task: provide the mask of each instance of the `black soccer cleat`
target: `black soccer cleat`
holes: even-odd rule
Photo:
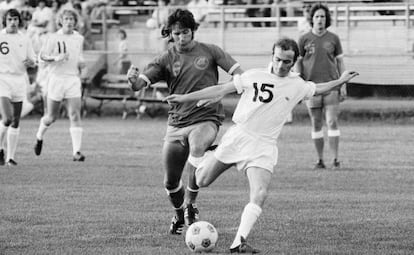
[[[314,167],[314,169],[325,169],[326,167],[322,159],[321,159],[319,160],[318,160]]]
[[[169,229],[169,233],[173,235],[181,235],[183,231],[184,227],[184,220],[178,220],[177,216],[174,216],[171,221],[171,224]]]
[[[335,158],[332,165],[332,169],[336,170],[334,169],[340,169],[340,162],[336,159]]]
[[[212,144],[214,145],[210,145],[206,150],[206,152],[209,151],[215,151],[218,146],[217,144]]]
[[[230,249],[230,253],[244,253],[255,254],[260,253],[260,250],[254,248],[248,244],[245,238],[241,236],[240,238],[241,240],[241,244],[235,247]]]
[[[37,139],[36,142],[34,149],[35,155],[39,156],[40,155],[42,150],[43,140],[41,140]]]
[[[0,152],[0,165],[5,165],[4,150],[1,149]]]
[[[15,160],[11,159],[10,158],[7,162],[7,166],[17,166],[17,162]]]
[[[195,222],[199,221],[199,211],[195,204],[187,204],[187,205],[184,211],[184,215],[185,225],[188,226],[189,226]]]
[[[76,152],[76,153],[73,157],[73,161],[76,161],[81,162],[85,161],[85,157],[86,158],[82,153],[78,152]]]

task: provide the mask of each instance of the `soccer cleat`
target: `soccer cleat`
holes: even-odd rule
[[[173,235],[181,235],[183,231],[184,225],[184,220],[178,220],[177,216],[174,216],[171,221],[171,224],[169,229],[169,233]]]
[[[321,160],[317,160],[319,161],[315,164],[314,169],[325,169],[326,167],[322,159],[319,159]]]
[[[240,238],[241,240],[241,244],[233,248],[230,248],[230,253],[246,253],[253,254],[260,253],[260,250],[254,248],[248,244],[245,238],[241,236]]]
[[[82,153],[78,152],[73,156],[73,161],[77,161],[81,162],[85,161],[85,157],[86,158]]]
[[[340,162],[336,159],[335,158],[332,165],[332,169],[339,169],[340,167]]]
[[[184,215],[185,225],[188,226],[189,226],[195,222],[197,222],[199,219],[199,211],[195,204],[187,204],[187,205],[184,211]]]
[[[15,160],[11,159],[10,158],[7,162],[7,166],[17,166],[17,162]]]
[[[219,146],[216,144],[212,144],[214,145],[210,145],[206,150],[206,152],[209,151],[213,151]]]
[[[43,140],[41,140],[37,139],[36,142],[34,149],[35,155],[39,156],[40,155],[42,150]]]
[[[5,165],[4,152],[5,151],[1,149],[0,152],[0,165]]]

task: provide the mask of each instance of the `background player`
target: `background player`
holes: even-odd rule
[[[35,54],[30,39],[19,31],[23,24],[21,16],[16,9],[9,9],[2,17],[3,28],[0,32],[0,112],[1,116],[0,131],[0,165],[4,165],[7,161],[7,165],[12,166],[17,164],[14,158],[20,130],[19,125],[22,108],[22,101],[27,97],[26,93],[26,89],[28,85],[27,72],[27,67],[35,67]],[[4,153],[4,141],[7,133],[7,157],[5,162]]]
[[[221,103],[211,102],[203,107],[197,107],[195,102],[188,102],[171,106],[169,111],[168,124],[163,146],[162,159],[165,170],[164,184],[172,204],[176,212],[170,227],[170,234],[181,234],[184,224],[191,225],[198,217],[198,210],[195,203],[198,192],[198,187],[195,183],[194,174],[195,169],[199,164],[206,150],[215,140],[219,126],[224,118],[224,112]],[[170,93],[186,94],[218,83],[218,66],[230,74],[242,73],[238,63],[229,55],[217,46],[194,41],[194,34],[198,27],[191,12],[184,10],[178,9],[169,16],[167,25],[163,32],[163,37],[168,37],[174,45],[148,64],[141,75],[135,67],[130,68],[127,76],[133,90],[137,91],[144,87],[162,80],[166,80]],[[186,201],[184,201],[185,191],[181,179],[186,161],[189,172]]]
[[[72,141],[73,157],[73,161],[84,161],[85,157],[80,151],[82,142],[81,111],[81,90],[80,69],[85,67],[83,56],[83,36],[74,30],[78,21],[78,17],[75,11],[70,9],[66,9],[61,12],[58,18],[58,23],[62,28],[54,34],[50,35],[45,45],[40,52],[40,58],[49,64],[49,74],[47,88],[47,105],[46,114],[41,118],[39,127],[36,135],[37,139],[34,150],[36,155],[40,155],[42,150],[44,134],[52,123],[55,122],[59,115],[60,104],[63,99],[67,99],[68,112],[70,123],[70,133]]]
[[[325,82],[337,79],[345,69],[343,58],[343,53],[341,44],[338,36],[327,30],[331,23],[331,17],[328,7],[320,4],[315,4],[311,9],[309,15],[312,28],[309,32],[303,35],[299,39],[299,45],[300,57],[297,64],[297,70],[305,80],[316,82]],[[324,134],[322,129],[323,125],[323,114],[325,113],[326,122],[328,130],[328,141],[334,156],[332,167],[337,168],[341,167],[338,158],[338,152],[340,131],[338,127],[339,104],[341,95],[340,88],[325,94],[313,97],[306,102],[311,119],[312,127],[312,131],[311,135],[317,152],[318,158],[315,168],[326,168],[323,160]],[[346,87],[342,85],[342,96],[346,95]]]
[[[278,156],[277,139],[289,113],[300,100],[324,93],[337,88],[358,74],[354,72],[344,72],[340,79],[325,83],[321,83],[316,85],[312,82],[306,82],[296,73],[290,71],[298,57],[299,53],[298,47],[295,40],[284,38],[277,41],[273,47],[272,62],[268,69],[255,69],[247,71],[240,76],[235,76],[233,82],[211,87],[185,95],[171,95],[166,97],[170,104],[187,102],[210,98],[235,92],[241,95],[233,116],[234,124],[224,135],[214,154],[210,154],[199,166],[196,172],[196,182],[199,187],[204,187],[209,185],[221,174],[233,165],[246,174],[250,185],[250,200],[243,210],[239,227],[233,243],[230,248],[230,253],[258,253],[259,251],[246,243],[246,239],[256,221],[260,215],[268,192],[268,188]]]

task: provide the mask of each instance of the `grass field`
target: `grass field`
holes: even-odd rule
[[[86,163],[71,162],[71,149],[67,120],[60,120],[47,132],[43,154],[39,157],[34,156],[32,149],[38,122],[37,118],[24,119],[21,124],[21,137],[16,159],[19,164],[16,168],[0,167],[0,254],[190,254],[181,236],[169,236],[167,231],[172,215],[172,210],[162,184],[163,174],[160,162],[160,154],[165,125],[164,118],[120,121],[118,117],[104,118],[89,118],[84,121],[84,152],[87,156]],[[375,122],[342,123],[341,161],[344,167],[340,170],[311,170],[315,159],[308,123],[298,123],[285,127],[279,142],[279,163],[272,180],[271,191],[262,215],[248,240],[266,254],[414,254],[414,216],[414,139],[412,126]],[[226,253],[236,231],[241,211],[248,199],[248,185],[243,175],[231,169],[208,188],[200,190],[198,205],[201,210],[201,218],[214,224],[219,232],[219,241],[214,253]],[[227,121],[220,133],[230,126]],[[329,153],[325,157],[330,160]]]

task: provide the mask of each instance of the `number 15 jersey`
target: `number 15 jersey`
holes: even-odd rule
[[[284,77],[280,77],[271,73],[271,68],[266,69],[254,69],[246,71],[242,75],[234,77],[234,83],[238,94],[242,94],[233,115],[233,121],[245,131],[259,139],[275,143],[288,116],[296,104],[305,98],[309,98],[313,96],[316,88],[314,82],[306,82],[300,77],[298,73],[290,72],[288,76]]]

